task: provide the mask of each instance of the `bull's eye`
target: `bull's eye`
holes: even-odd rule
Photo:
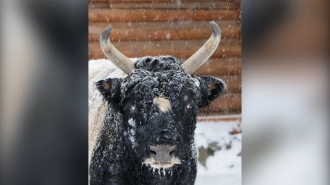
[[[188,104],[187,107],[189,109],[191,109],[193,107],[192,104]]]

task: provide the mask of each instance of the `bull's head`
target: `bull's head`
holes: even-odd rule
[[[195,156],[196,152],[194,142],[194,133],[196,126],[196,119],[199,108],[209,105],[211,101],[218,97],[225,87],[224,81],[210,76],[198,77],[191,74],[211,56],[216,49],[220,41],[220,29],[216,23],[211,22],[212,31],[212,35],[204,45],[182,65],[179,60],[171,56],[149,57],[139,58],[135,64],[128,58],[122,54],[110,43],[109,36],[111,31],[111,27],[106,28],[102,33],[100,37],[100,41],[101,47],[105,55],[118,67],[128,74],[127,78],[121,79],[116,78],[101,80],[97,84],[98,89],[106,100],[122,115],[123,120],[124,138],[125,142],[129,144],[130,150],[144,165],[149,165],[153,168],[169,168],[176,164],[182,164],[189,158]]]

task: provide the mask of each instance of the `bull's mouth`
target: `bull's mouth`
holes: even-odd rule
[[[166,168],[164,169],[169,168],[175,165],[176,164],[181,164],[181,162],[179,158],[177,157],[172,157],[170,161],[163,162],[157,161],[151,156],[151,157],[145,159],[143,163],[143,164],[151,166],[153,168],[158,168],[156,169],[164,168]]]

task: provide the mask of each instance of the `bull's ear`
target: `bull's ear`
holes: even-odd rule
[[[121,83],[122,79],[114,78],[109,78],[107,79],[98,81],[96,84],[97,88],[102,95],[106,101],[111,102],[115,102],[120,101],[120,91]]]
[[[200,108],[206,106],[208,106],[211,102],[217,98],[226,87],[225,83],[220,79],[210,76],[203,76],[199,78],[200,83],[201,97],[201,98],[199,106]]]

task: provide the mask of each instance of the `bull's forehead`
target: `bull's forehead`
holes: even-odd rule
[[[198,94],[199,85],[198,84],[198,80],[187,73],[182,69],[180,61],[173,57],[167,56],[162,57],[145,57],[138,60],[135,65],[136,69],[132,71],[130,75],[125,78],[122,85],[122,90],[123,98],[125,98],[125,93],[127,93],[129,89],[133,89],[134,94],[137,101],[148,103],[152,103],[156,95],[157,96],[164,96],[168,98],[174,105],[176,100],[177,102],[180,94],[184,89],[194,92]]]
[[[180,92],[185,88],[193,91],[197,90],[196,81],[189,75],[183,72],[170,72],[170,71],[159,73],[161,72],[151,72],[143,70],[134,70],[130,76],[126,78],[126,82],[125,80],[122,87],[122,91],[125,95],[128,89],[134,89],[134,93],[137,97],[141,99],[140,95],[147,98],[153,98],[154,94],[159,96],[162,95],[167,97],[171,99],[175,99],[179,97]]]

